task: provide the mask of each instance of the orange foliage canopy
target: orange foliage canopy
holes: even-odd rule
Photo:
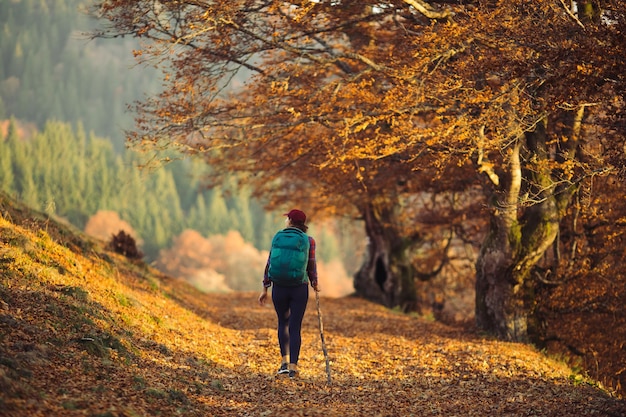
[[[499,165],[513,142],[525,131],[531,130],[548,115],[566,113],[591,103],[611,105],[616,87],[623,89],[622,63],[624,34],[618,30],[624,9],[622,1],[613,1],[600,22],[586,21],[556,1],[459,2],[387,1],[297,1],[163,2],[119,0],[97,3],[98,13],[113,24],[103,35],[131,34],[154,41],[136,53],[147,62],[163,63],[166,84],[162,94],[138,105],[138,129],[130,135],[138,143],[174,143],[186,152],[200,152],[219,173],[243,172],[260,195],[274,197],[275,201],[308,199],[307,205],[337,212],[353,211],[378,196],[401,192],[438,188],[466,188],[475,176],[461,174],[468,165],[494,179],[507,169]],[[554,144],[567,139],[555,125]],[[573,160],[567,169],[589,168]],[[457,175],[436,176],[443,171]]]
[[[490,219],[491,248],[478,262],[479,324],[509,339],[525,339],[527,313],[521,290],[530,280],[533,269],[558,235],[557,227],[580,184],[595,175],[619,172],[624,164],[622,121],[626,81],[623,71],[626,42],[626,1],[595,2],[585,1],[566,2],[553,0],[459,1],[234,1],[227,2],[118,0],[97,2],[97,12],[112,24],[97,36],[131,34],[151,41],[136,55],[164,69],[164,90],[137,106],[137,129],[129,135],[136,144],[153,145],[174,144],[184,152],[202,154],[217,176],[239,172],[239,180],[251,183],[255,192],[277,204],[295,200],[312,211],[364,216],[373,247],[367,275],[385,289],[413,279],[393,268],[417,235],[413,197],[418,192],[447,192],[480,188],[488,210],[478,211],[468,203],[468,213]],[[378,261],[392,259],[378,276]]]

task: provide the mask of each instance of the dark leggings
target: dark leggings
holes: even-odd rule
[[[281,356],[286,356],[289,349],[289,363],[298,364],[299,355],[301,346],[301,327],[309,296],[308,283],[293,287],[278,286],[274,284],[272,292],[272,298],[278,319],[278,339],[280,347]]]

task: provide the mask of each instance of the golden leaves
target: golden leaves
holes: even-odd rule
[[[357,298],[322,299],[326,338],[333,375],[333,385],[327,386],[315,308],[309,307],[304,320],[299,379],[292,380],[274,375],[280,361],[275,330],[276,318],[272,307],[257,307],[256,293],[202,294],[182,282],[162,275],[152,269],[130,264],[122,257],[109,253],[105,262],[102,250],[72,252],[62,243],[69,238],[66,231],[59,233],[52,221],[44,234],[36,223],[19,227],[0,217],[3,238],[0,244],[0,336],[1,357],[0,368],[3,408],[7,415],[57,415],[74,414],[222,416],[233,415],[297,416],[428,415],[432,416],[500,414],[523,415],[530,409],[540,415],[584,415],[584,410],[597,410],[618,415],[624,411],[623,404],[609,398],[584,378],[570,377],[571,369],[547,358],[531,346],[483,339],[470,329],[446,326],[417,317],[400,314]],[[45,266],[61,265],[65,273],[40,273]],[[11,212],[14,220],[23,212],[3,208],[2,213]],[[21,274],[4,273],[19,270]]]
[[[306,18],[309,13],[316,7],[316,2],[310,1],[305,4],[298,6],[291,6],[291,16],[294,21],[299,23],[302,19]]]
[[[581,63],[576,66],[577,71],[582,75],[587,76],[593,75],[598,73],[598,69],[596,69],[593,65],[585,63]]]

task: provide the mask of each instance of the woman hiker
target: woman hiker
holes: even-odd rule
[[[282,361],[277,374],[288,374],[290,378],[295,378],[297,371],[297,367],[301,345],[301,327],[309,296],[308,286],[309,282],[315,291],[319,291],[315,254],[315,240],[306,234],[308,228],[305,224],[306,214],[300,210],[294,209],[286,213],[286,228],[276,233],[273,239],[263,279],[263,290],[258,299],[260,304],[264,305],[267,299],[269,287],[273,285],[272,299],[278,320],[278,339]]]

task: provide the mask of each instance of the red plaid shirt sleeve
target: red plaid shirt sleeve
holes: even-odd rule
[[[316,287],[317,285],[318,279],[316,263],[316,257],[315,253],[316,247],[316,243],[313,237],[309,236],[309,241],[310,245],[309,252],[309,257],[307,267],[307,273],[311,286]]]

